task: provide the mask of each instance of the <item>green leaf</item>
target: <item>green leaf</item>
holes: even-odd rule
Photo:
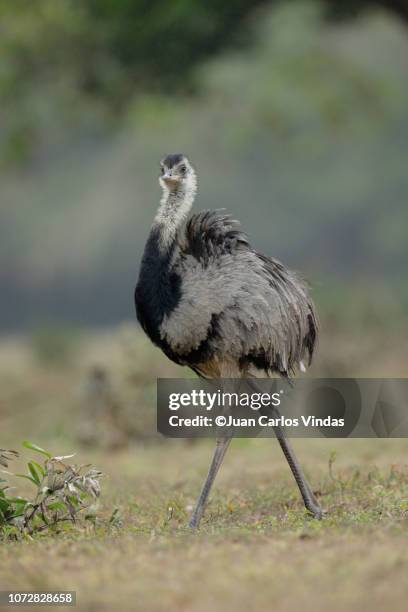
[[[113,526],[117,526],[119,525],[121,521],[120,520],[119,508],[117,506],[113,511],[109,519],[109,524]]]
[[[8,497],[7,500],[8,501],[14,504],[19,505],[25,505],[30,502],[26,499],[19,497]]]
[[[50,459],[51,458],[51,454],[46,451],[42,448],[35,444],[27,440],[24,440],[22,444],[24,447],[42,454],[43,455]]]
[[[63,502],[59,501],[57,501],[55,502],[49,503],[47,506],[48,509],[53,510],[61,510],[65,511],[66,510],[66,506]]]
[[[80,502],[78,498],[73,495],[67,495],[66,497],[69,502],[74,506],[78,506]]]
[[[37,462],[33,460],[31,462],[35,467],[39,473],[40,473],[42,477],[45,477],[45,471],[43,467]]]
[[[32,461],[28,463],[28,468],[30,472],[32,477],[38,486],[41,482],[41,479]]]
[[[5,499],[1,498],[3,499],[0,499],[0,509],[3,513],[11,510],[11,505],[9,502],[9,500]]]

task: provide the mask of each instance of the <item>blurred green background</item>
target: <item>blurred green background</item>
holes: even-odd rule
[[[241,220],[257,248],[302,271],[312,284],[321,317],[348,330],[368,321],[387,332],[404,322],[407,304],[408,226],[408,65],[407,8],[404,2],[231,1],[223,4],[201,0],[150,1],[73,0],[0,0],[0,259],[1,329],[4,333],[55,326],[108,326],[134,317],[132,294],[142,250],[159,199],[158,162],[163,154],[180,150],[188,154],[198,170],[200,186],[196,209],[225,207]]]

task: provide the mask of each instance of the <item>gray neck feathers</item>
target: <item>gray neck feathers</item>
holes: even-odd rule
[[[197,189],[196,181],[195,177],[191,177],[189,183],[181,186],[176,190],[172,191],[166,186],[163,187],[163,193],[157,213],[154,220],[152,229],[159,229],[159,248],[164,251],[168,249],[176,238],[177,232],[182,225],[190,210],[194,201]]]

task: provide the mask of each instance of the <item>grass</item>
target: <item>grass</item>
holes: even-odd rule
[[[128,385],[125,396],[132,396],[132,383],[138,394],[137,419],[146,414],[152,394],[149,385],[143,390],[144,381],[159,374],[175,375],[174,368],[141,341],[130,356],[127,347],[99,337],[97,349],[87,344],[77,356],[76,365],[53,369],[35,361],[27,347],[8,344],[3,354],[0,347],[0,447],[18,448],[22,438],[29,438],[57,455],[78,451],[75,461],[95,465],[105,474],[97,522],[64,526],[55,533],[42,532],[17,542],[0,543],[0,589],[76,590],[78,610],[180,610],[191,611],[262,610],[297,611],[300,607],[317,611],[371,610],[405,610],[408,594],[408,485],[407,444],[405,440],[296,440],[292,441],[326,514],[322,522],[309,517],[303,507],[295,484],[274,439],[234,440],[220,472],[200,530],[195,534],[186,529],[187,521],[207,469],[213,445],[210,440],[191,442],[132,438],[120,448],[80,446],[76,434],[83,415],[77,404],[78,387],[89,363],[102,354],[110,365],[113,379]],[[33,486],[24,480],[18,485]]]
[[[408,467],[403,467],[404,441],[393,440],[381,445],[378,457],[379,467],[372,467],[371,459],[376,450],[372,441],[330,441],[338,447],[339,466],[333,465],[334,481],[328,470],[329,441],[302,440],[295,444],[327,515],[322,521],[309,518],[302,506],[298,493],[276,445],[271,439],[253,441],[235,441],[230,449],[199,532],[191,533],[186,527],[189,512],[201,483],[211,449],[209,443],[187,444],[177,441],[107,456],[98,452],[86,455],[110,476],[105,484],[99,523],[79,529],[70,527],[55,535],[43,535],[18,543],[3,544],[0,549],[0,582],[2,588],[29,589],[76,589],[79,609],[202,610],[244,610],[250,605],[259,610],[297,610],[300,602],[316,610],[383,609],[404,610],[408,591],[406,576],[408,565]],[[112,526],[108,520],[114,507],[118,508],[118,519]]]

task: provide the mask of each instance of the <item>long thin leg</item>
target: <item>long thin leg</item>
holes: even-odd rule
[[[323,514],[320,506],[305,477],[292,447],[280,426],[277,426],[273,428],[279,443],[299,488],[301,494],[306,508],[313,514],[315,518],[321,519]],[[277,407],[273,407],[273,412],[276,417],[281,417],[281,414]],[[249,384],[258,391],[260,391],[253,379],[250,379]]]
[[[190,520],[189,525],[190,528],[198,528],[208,496],[217,473],[221,465],[230,442],[232,438],[219,438],[216,442],[216,446],[210,467],[199,497],[195,508]]]
[[[322,519],[322,510],[307,481],[294,452],[288,440],[283,435],[281,428],[274,428],[277,438],[298,486],[306,508],[313,514],[315,518]],[[279,410],[275,412],[279,414]]]

